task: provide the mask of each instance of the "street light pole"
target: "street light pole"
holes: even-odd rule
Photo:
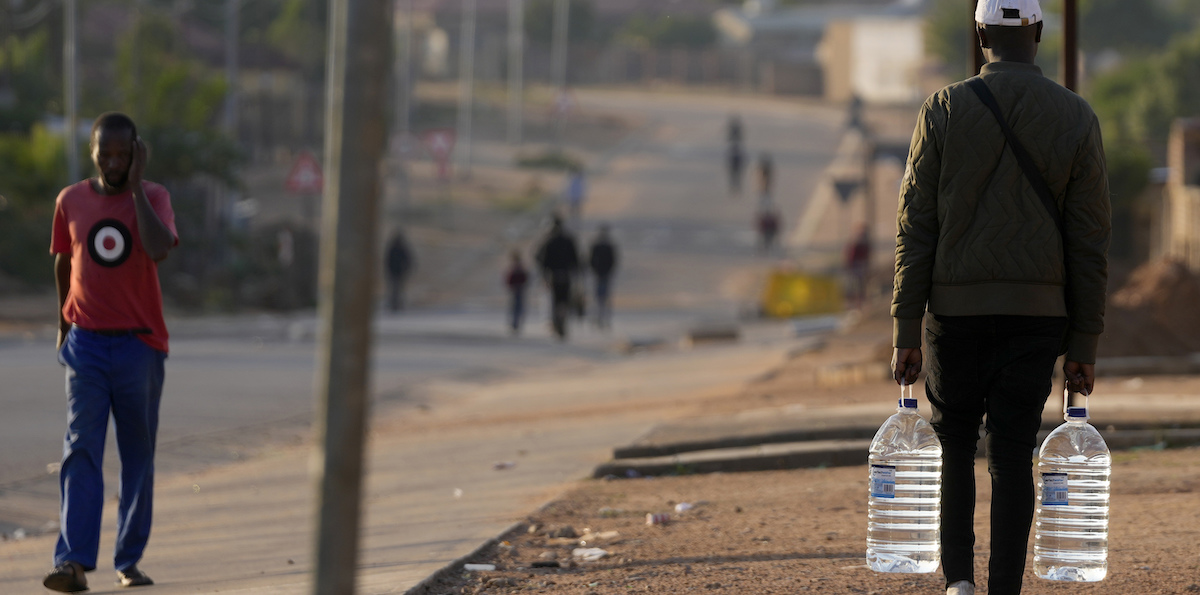
[[[552,72],[553,82],[557,92],[564,92],[566,85],[567,61],[568,48],[569,0],[555,0],[554,9],[554,19],[552,35]]]
[[[968,78],[979,74],[986,61],[979,43],[978,37],[976,31],[977,24],[975,20],[975,14],[978,0],[969,0],[969,4],[971,8],[969,33],[967,37],[967,66],[969,70]]]
[[[378,124],[385,119],[389,63],[393,59],[390,30],[392,0],[330,0],[325,147],[326,166],[320,259],[318,350],[315,387],[318,404],[314,429],[319,447],[314,452],[316,475],[316,515],[314,595],[352,595],[355,591],[368,394],[372,319],[378,256],[377,249],[380,167],[387,131]]]
[[[226,92],[223,119],[223,126],[225,134],[236,143],[238,137],[239,107],[239,42],[240,20],[240,0],[226,0],[225,9],[225,23],[226,29],[225,50]]]
[[[1077,0],[1064,0],[1063,9],[1063,38],[1062,61],[1063,86],[1075,92],[1078,86],[1078,55],[1077,32]]]
[[[475,51],[476,10],[477,6],[476,0],[463,0],[463,12],[460,45],[459,99],[456,137],[461,148],[460,158],[463,178],[469,178],[472,159],[472,128]]]
[[[508,39],[508,87],[509,103],[508,126],[508,142],[513,145],[522,143],[523,99],[523,63],[524,43],[523,18],[524,4],[523,0],[509,0],[509,9],[508,22],[509,26]]]
[[[78,124],[77,97],[77,0],[64,0],[64,45],[65,141],[65,147],[67,162],[67,175],[69,183],[74,183],[80,171],[77,137]]]

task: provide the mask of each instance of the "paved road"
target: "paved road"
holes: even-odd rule
[[[565,480],[585,476],[613,445],[631,440],[660,418],[684,413],[688,400],[711,390],[729,390],[776,364],[791,344],[778,324],[747,329],[753,339],[736,346],[625,357],[612,349],[623,339],[646,337],[676,338],[698,321],[731,320],[754,299],[762,273],[773,262],[756,253],[749,233],[755,200],[728,197],[723,167],[725,117],[738,105],[752,154],[770,150],[777,170],[776,199],[792,226],[838,143],[840,119],[834,110],[779,101],[580,92],[581,106],[640,114],[651,124],[620,149],[593,179],[583,227],[585,239],[600,219],[612,223],[623,249],[616,327],[610,336],[579,328],[567,346],[550,341],[540,323],[531,324],[527,338],[505,338],[497,305],[503,302],[492,272],[465,286],[462,308],[381,319],[375,366],[376,407],[371,453],[370,495],[363,579],[370,592],[399,592],[552,495]],[[146,560],[182,583],[156,592],[210,592],[240,586],[282,585],[277,593],[301,592],[307,565],[307,428],[312,412],[312,319],[237,319],[176,322],[161,426],[160,485],[156,539]],[[36,531],[52,518],[57,496],[47,465],[58,459],[62,426],[62,371],[52,360],[49,339],[0,342],[0,520]],[[26,592],[48,556],[50,536],[0,545],[0,592]],[[492,462],[521,456],[518,474],[492,472]],[[268,573],[263,568],[285,549],[295,564]],[[200,563],[226,563],[223,573],[245,578],[233,586]],[[235,537],[250,546],[233,558],[219,544]],[[203,477],[202,504],[186,498]],[[464,498],[476,508],[464,517]],[[463,488],[462,499],[447,495]]]

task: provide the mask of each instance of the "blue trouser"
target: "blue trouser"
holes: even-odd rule
[[[117,570],[123,571],[136,564],[142,557],[151,530],[155,446],[166,353],[155,350],[131,333],[115,336],[103,335],[72,327],[59,354],[59,362],[67,366],[66,387],[69,416],[60,475],[61,503],[60,534],[55,553],[55,566],[73,560],[88,570],[96,568],[104,497],[102,466],[109,415],[113,418],[121,467],[117,533],[114,562]]]

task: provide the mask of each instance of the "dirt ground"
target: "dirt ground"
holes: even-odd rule
[[[529,517],[497,545],[483,550],[468,562],[497,565],[493,571],[465,571],[443,578],[426,592],[436,594],[500,594],[525,592],[585,595],[705,592],[720,593],[943,594],[943,574],[897,575],[874,573],[865,566],[867,468],[857,467],[585,481]],[[1149,449],[1114,452],[1108,578],[1095,584],[1055,583],[1033,576],[1031,543],[1024,589],[1026,593],[1103,593],[1107,595],[1200,594],[1200,447],[1174,450]],[[889,321],[883,303],[872,304],[869,315],[848,332],[831,338],[822,349],[802,355],[739,392],[693,402],[692,414],[721,415],[762,407],[858,403],[891,396],[895,386],[880,378],[841,386],[817,386],[819,370],[851,361],[876,360],[885,352]],[[986,593],[990,488],[985,461],[977,462],[976,575],[980,594]],[[1137,391],[1178,392],[1185,377],[1162,377],[1143,380]],[[594,547],[607,553],[597,561],[575,559],[574,549]],[[1099,379],[1096,392],[1106,393],[1127,379]],[[668,514],[667,524],[647,525],[646,514]],[[675,511],[683,503],[693,505],[689,511]]]
[[[656,593],[692,592],[778,594],[792,593],[931,594],[944,592],[942,574],[896,575],[875,573],[864,565],[867,496],[865,466],[585,482],[530,517],[499,544],[480,553],[470,563],[496,564],[495,571],[464,571],[430,587],[430,594],[495,594],[525,592],[587,595],[637,592]],[[1024,589],[1028,593],[1103,593],[1107,595],[1183,594],[1200,592],[1200,511],[1196,493],[1200,488],[1200,448],[1159,451],[1147,450],[1115,453],[1110,529],[1109,575],[1102,583],[1058,583],[1037,579],[1032,572],[1032,552],[1028,561]],[[978,466],[976,579],[986,584],[990,486],[982,460]],[[602,548],[607,554],[594,562],[573,558],[575,548]],[[647,525],[646,514],[669,513],[666,525]],[[535,568],[533,564],[559,563],[559,568]],[[693,505],[689,511],[675,512],[681,502]]]

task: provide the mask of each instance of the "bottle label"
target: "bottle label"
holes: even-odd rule
[[[870,480],[870,492],[872,497],[883,498],[895,498],[896,473],[896,467],[884,465],[871,465]]]
[[[1042,473],[1042,505],[1047,506],[1064,506],[1068,505],[1068,474],[1064,473]]]

